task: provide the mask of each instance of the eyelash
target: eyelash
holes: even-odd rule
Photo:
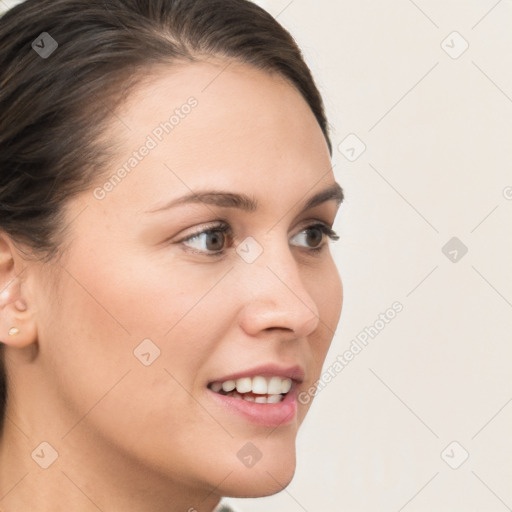
[[[227,234],[232,241],[234,237],[233,230],[229,224],[225,223],[219,223],[206,229],[203,229],[194,233],[187,237],[178,241],[178,243],[188,242],[204,234],[220,233]],[[331,240],[335,241],[339,240],[339,237],[335,231],[326,224],[318,222],[303,228],[297,235],[309,230],[318,229]],[[212,257],[218,257],[225,254],[225,249],[214,252],[203,251],[189,248],[185,246],[185,251]],[[328,244],[323,242],[319,247],[312,248],[306,250],[313,255],[319,255]]]

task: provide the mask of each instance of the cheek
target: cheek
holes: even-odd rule
[[[213,430],[216,436],[224,434],[218,427],[188,391],[196,392],[202,384],[201,369],[215,349],[217,336],[223,331],[218,327],[223,318],[219,306],[223,291],[206,279],[185,280],[183,272],[143,271],[124,270],[118,266],[95,270],[93,265],[80,265],[78,256],[62,275],[60,305],[48,305],[41,325],[40,340],[45,374],[56,400],[69,414],[62,418],[62,434],[77,424],[67,440],[79,439],[88,428],[120,451],[129,451],[140,459],[153,459],[163,465],[165,461],[157,450],[160,445],[170,447],[170,439],[184,448],[172,447],[177,457],[186,458],[188,447],[198,444],[197,439],[205,439],[201,449],[208,453],[207,434]],[[159,355],[147,367],[133,352],[146,339],[144,352],[150,352],[150,359],[157,350]],[[144,433],[149,430],[153,433],[149,437]]]
[[[120,377],[124,368],[143,367],[138,357],[148,352],[162,370],[167,369],[190,390],[195,386],[198,372],[214,351],[230,312],[222,297],[227,291],[224,283],[218,283],[222,275],[216,276],[211,269],[191,272],[178,262],[152,261],[149,257],[136,256],[131,259],[126,255],[105,254],[101,260],[97,254],[95,262],[91,264],[90,254],[84,256],[77,250],[70,259],[62,278],[60,300],[61,306],[48,311],[47,317],[53,321],[44,322],[43,342],[52,350],[53,367],[63,368],[57,372],[61,377],[80,381],[90,395],[98,394],[112,384],[114,377]]]
[[[332,258],[327,265],[310,280],[310,291],[318,309],[320,319],[319,328],[322,332],[322,338],[321,349],[324,353],[324,358],[338,325],[340,319],[343,301],[343,285],[337,268]]]
[[[189,315],[208,293],[215,287],[218,277],[209,269],[190,271],[184,262],[162,250],[155,254],[146,254],[131,247],[116,246],[116,251],[108,250],[112,245],[106,240],[95,245],[107,248],[100,252],[82,252],[79,247],[70,258],[69,274],[73,277],[70,288],[75,284],[75,290],[68,290],[68,296],[76,297],[83,312],[79,317],[87,317],[92,324],[133,340],[148,338],[162,339],[166,337],[176,328],[180,326],[182,319]]]

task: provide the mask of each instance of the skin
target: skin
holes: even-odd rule
[[[278,492],[290,482],[295,470],[295,442],[297,431],[311,404],[299,405],[296,418],[288,425],[272,428],[255,425],[213,402],[206,384],[221,376],[269,362],[304,366],[306,376],[298,391],[307,390],[318,378],[342,310],[342,284],[325,235],[323,251],[315,256],[308,252],[315,243],[299,233],[319,220],[332,227],[338,206],[334,200],[301,212],[304,200],[335,183],[326,142],[313,114],[299,93],[283,79],[234,62],[219,75],[226,63],[211,61],[163,68],[131,94],[117,114],[130,129],[115,119],[106,135],[119,143],[108,177],[142,145],[155,126],[193,95],[199,105],[102,201],[93,196],[94,188],[105,183],[105,176],[67,204],[66,250],[60,260],[46,265],[27,257],[4,232],[0,238],[2,306],[0,316],[0,339],[6,343],[6,362],[11,381],[6,423],[0,446],[0,507],[12,511],[115,511],[212,511],[221,496],[263,496]],[[146,212],[184,194],[214,188],[250,195],[260,203],[256,212],[202,204],[189,204],[153,213]],[[186,243],[181,240],[221,219],[233,228],[234,238],[225,240],[223,257],[212,257],[184,250],[186,244],[195,251],[212,247],[206,234]],[[248,235],[256,239],[264,251],[251,265],[245,262],[234,249]],[[58,459],[47,469],[41,469],[30,454],[44,440],[58,452]],[[147,337],[159,348],[161,356],[145,367],[132,352]],[[249,440],[262,452],[262,458],[252,469],[243,466],[236,454]],[[7,334],[13,324],[21,331],[13,337]]]

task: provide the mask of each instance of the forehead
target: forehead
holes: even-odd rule
[[[292,184],[297,192],[310,190],[316,181],[330,171],[330,160],[324,136],[311,110],[299,92],[284,79],[236,62],[210,61],[197,63],[173,65],[156,69],[134,90],[116,113],[118,117],[115,128],[108,136],[119,141],[119,149],[111,169],[113,173],[122,168],[127,171],[115,194],[121,200],[124,193],[138,196],[147,202],[156,200],[155,195],[166,197],[183,193],[215,183],[218,187],[244,189],[255,195],[264,195],[272,189],[279,189],[283,197]],[[143,155],[133,155],[146,146]]]

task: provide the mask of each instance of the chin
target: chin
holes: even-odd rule
[[[279,452],[274,454],[268,453],[261,458],[252,468],[240,468],[240,464],[236,464],[230,476],[224,483],[223,490],[224,496],[236,498],[252,498],[269,496],[277,493],[281,491],[289,485],[294,475],[296,467],[296,463],[295,450],[294,449],[285,454]]]

